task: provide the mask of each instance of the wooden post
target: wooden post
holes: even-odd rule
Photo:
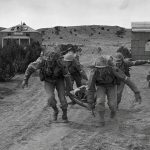
[[[20,44],[20,37],[19,39],[19,46]]]
[[[2,39],[2,49],[3,47],[3,37]]]

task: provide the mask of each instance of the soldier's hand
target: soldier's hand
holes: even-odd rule
[[[147,60],[147,63],[150,64],[150,60]]]
[[[140,105],[142,101],[142,99],[140,93],[141,92],[137,92],[136,94],[135,92],[135,102],[139,103]]]
[[[22,84],[22,88],[28,87],[28,82],[24,80],[23,80]]]

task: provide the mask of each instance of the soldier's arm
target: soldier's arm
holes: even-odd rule
[[[148,61],[150,60],[141,60],[131,61],[126,59],[124,62],[130,67],[131,66],[136,66],[143,65],[150,62]]]
[[[79,73],[80,73],[83,79],[88,80],[88,78],[85,71],[83,67],[83,65],[81,65],[79,61],[76,59],[75,58],[73,62],[74,64],[74,65]]]
[[[43,61],[41,57],[40,56],[37,60],[29,64],[25,72],[24,79],[24,81],[28,82],[28,80],[33,72],[34,72],[42,67],[42,65]]]
[[[87,99],[88,103],[92,104],[93,102],[94,104],[94,95],[96,91],[95,85],[96,86],[95,84],[96,80],[96,74],[95,69],[92,69],[90,73],[89,80],[88,81],[87,94]]]
[[[125,75],[123,71],[122,71],[118,68],[114,67],[116,68],[112,68],[112,70],[115,76],[121,80],[122,81],[129,86],[130,89],[134,92],[136,101],[140,103],[141,103],[141,98],[139,89],[137,87],[133,81],[131,81],[131,79]]]

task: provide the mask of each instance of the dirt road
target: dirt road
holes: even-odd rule
[[[29,83],[29,87],[23,90],[20,86],[23,76],[19,74],[12,82],[6,83],[0,83],[0,150],[150,150],[150,108],[149,110],[150,104],[150,89],[147,88],[146,79],[145,81],[146,72],[149,66],[142,66],[138,67],[134,67],[131,72],[133,79],[138,85],[142,93],[143,101],[141,105],[132,107],[132,102],[134,98],[132,92],[126,86],[124,93],[122,102],[116,118],[114,121],[109,118],[109,111],[107,108],[106,115],[106,127],[99,127],[99,122],[98,115],[94,118],[89,111],[84,109],[79,106],[69,106],[69,110],[68,117],[70,122],[66,124],[61,122],[61,112],[59,115],[59,121],[55,123],[51,121],[52,114],[52,110],[47,107],[46,95],[43,88],[43,83],[40,82],[38,77],[34,77],[30,78]]]

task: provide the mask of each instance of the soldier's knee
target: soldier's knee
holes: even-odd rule
[[[48,99],[48,105],[51,107],[56,106],[56,101],[54,96],[50,96]]]

